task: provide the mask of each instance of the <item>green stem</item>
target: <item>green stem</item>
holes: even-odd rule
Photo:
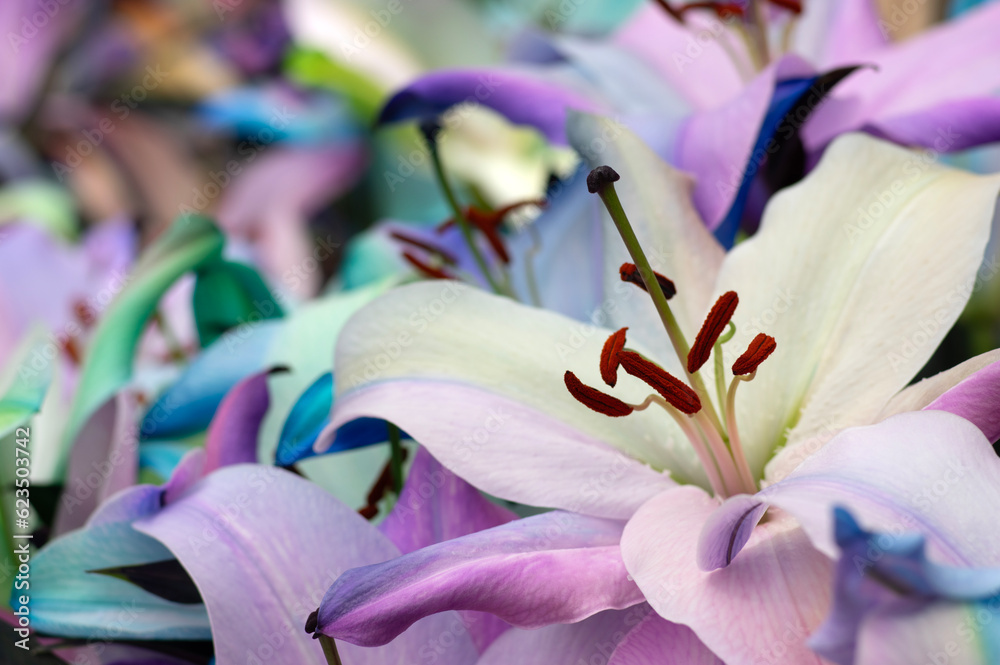
[[[446,175],[435,138],[428,135],[427,139],[431,158],[435,173],[445,197],[452,210],[455,222],[458,226],[479,268],[495,293],[503,295],[508,295],[496,281],[486,261],[475,242],[471,226],[463,213]]]
[[[403,477],[403,450],[401,442],[401,437],[399,428],[392,423],[388,423],[388,434],[391,451],[390,468],[392,479],[393,488],[397,496],[401,494],[404,482]]]
[[[322,647],[328,665],[343,665],[333,639],[326,635],[319,634],[318,639]]]
[[[698,373],[690,374],[686,368],[686,361],[690,350],[677,321],[670,308],[668,301],[640,244],[633,230],[621,203],[613,183],[608,182],[598,192],[616,226],[618,231],[635,263],[651,297],[679,360],[692,386],[699,394],[710,419],[717,430],[722,431],[722,426],[713,406],[704,382]]]

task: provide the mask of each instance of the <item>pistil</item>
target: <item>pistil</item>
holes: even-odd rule
[[[679,325],[669,306],[668,299],[638,240],[626,215],[614,186],[621,176],[609,166],[604,165],[593,169],[587,179],[588,190],[600,196],[633,260],[657,311],[675,351],[683,366],[690,350]],[[721,423],[712,406],[704,382],[697,373],[688,372],[687,377],[692,386],[708,406],[709,417],[716,428],[721,429]]]
[[[723,498],[740,493],[755,493],[756,484],[743,449],[736,420],[735,395],[739,383],[753,379],[759,366],[776,348],[775,339],[763,334],[758,334],[732,366],[733,380],[726,392],[722,348],[735,334],[733,319],[740,299],[734,290],[722,294],[710,310],[691,347],[687,345],[667,301],[678,292],[672,280],[653,271],[626,216],[613,184],[620,176],[609,166],[594,168],[587,180],[589,190],[600,195],[635,262],[623,264],[620,270],[621,279],[638,284],[649,293],[685,371],[688,383],[672,375],[652,360],[625,346],[627,328],[621,328],[609,336],[601,350],[600,369],[602,380],[610,387],[616,387],[619,366],[657,392],[638,404],[631,404],[584,384],[569,370],[564,375],[566,387],[578,401],[593,410],[612,417],[623,417],[657,403],[673,418],[690,442],[703,467],[715,494]],[[718,401],[725,424],[720,423],[699,372],[715,351],[714,369]]]

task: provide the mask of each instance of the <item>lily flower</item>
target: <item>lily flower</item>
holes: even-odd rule
[[[634,135],[624,130],[607,144],[599,158],[619,170],[595,169],[589,183],[614,213],[604,223],[606,253],[598,267],[605,271],[604,330],[442,280],[393,290],[358,312],[341,333],[336,352],[335,405],[319,449],[341,425],[360,417],[384,418],[398,425],[474,486],[504,499],[628,522],[621,542],[627,569],[661,617],[689,626],[724,662],[750,662],[768,644],[781,643],[786,620],[805,624],[787,646],[801,662],[814,662],[804,638],[820,621],[828,594],[829,558],[810,544],[818,529],[798,527],[804,508],[750,530],[763,566],[709,574],[698,567],[697,542],[723,498],[735,502],[785,478],[804,460],[839,459],[823,446],[840,430],[881,422],[890,414],[926,408],[952,410],[976,424],[950,416],[948,426],[926,427],[938,437],[978,435],[982,447],[999,435],[994,414],[998,353],[992,352],[904,391],[950,327],[966,302],[987,242],[1000,181],[927,163],[912,153],[860,134],[835,140],[814,172],[770,202],[759,233],[727,254],[702,223],[690,201],[691,181],[662,162]],[[571,141],[582,146],[607,133],[608,120],[578,115],[570,120]],[[737,614],[738,600],[768,588],[768,611]],[[846,503],[864,520],[871,519],[871,491]],[[695,600],[727,575],[736,581],[708,604]],[[905,468],[892,469],[901,487],[909,487]],[[876,432],[915,428],[906,420]],[[677,592],[655,601],[664,584]],[[787,574],[796,584],[767,582]],[[755,503],[776,502],[765,490]],[[657,257],[654,273],[645,252]]]
[[[566,109],[615,115],[647,140],[670,163],[697,176],[693,198],[699,214],[725,245],[731,245],[748,205],[747,217],[755,222],[768,195],[798,180],[834,138],[849,131],[863,131],[909,146],[920,146],[942,154],[1000,140],[995,90],[1000,82],[990,62],[997,56],[995,34],[1000,21],[1000,7],[988,5],[897,45],[888,43],[893,27],[883,22],[871,0],[784,2],[751,1],[738,3],[648,3],[609,38],[598,41],[559,36],[523,51],[520,66],[507,69],[459,69],[434,72],[403,87],[381,112],[383,121],[430,117],[471,99],[518,123],[533,126],[555,143],[566,142]]]

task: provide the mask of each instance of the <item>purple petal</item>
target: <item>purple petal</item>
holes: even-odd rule
[[[600,105],[580,94],[537,75],[525,72],[475,69],[463,70],[437,71],[422,77],[394,95],[382,110],[379,120],[382,124],[410,120],[434,119],[452,107],[467,102],[477,103],[492,109],[514,123],[533,126],[553,142],[563,145],[567,142],[565,129],[566,111],[570,109],[593,112],[604,110]]]
[[[864,127],[891,128],[894,122],[910,123],[911,132],[914,120],[904,120],[935,109],[939,121],[929,136],[925,134],[917,144],[931,147],[940,130],[969,114],[962,104],[951,104],[985,97],[1000,86],[1000,69],[995,66],[1000,50],[996,35],[1000,27],[1000,5],[991,3],[903,42],[872,53],[865,58],[865,63],[875,65],[877,70],[859,72],[841,84],[833,94],[836,103],[824,104],[804,128],[805,142],[810,151],[818,150],[839,134]],[[957,112],[956,119],[946,119],[942,111]],[[966,122],[967,131],[974,133],[980,131]]]
[[[387,537],[405,554],[439,543],[504,524],[517,518],[516,514],[488,500],[477,490],[443,466],[424,448],[420,448],[416,454],[403,490],[392,511],[378,528]]]
[[[815,75],[815,71],[806,63],[794,56],[787,56],[756,77],[745,87],[740,95],[725,105],[693,115],[683,128],[676,150],[676,166],[697,176],[693,199],[708,228],[714,230],[721,222],[734,201],[745,171],[751,163],[751,154],[771,101],[777,80]]]
[[[60,502],[53,531],[56,536],[83,526],[99,504],[113,494],[136,483],[138,444],[136,436],[134,398],[126,392],[121,392],[99,409],[87,422],[74,442],[68,465],[65,490]]]
[[[645,501],[675,483],[668,478],[561,421],[510,398],[467,385],[427,380],[395,380],[368,386],[337,398],[330,426],[317,444],[320,449],[336,428],[360,417],[389,419],[431,451],[444,464],[486,492],[504,498],[542,507],[556,507],[604,517],[627,518]],[[465,433],[465,439],[455,433]]]
[[[924,409],[947,411],[959,416],[975,424],[992,443],[1000,439],[1000,365],[999,360],[974,373],[941,395]]]
[[[379,530],[395,544],[403,554],[507,523],[517,518],[516,514],[488,500],[477,490],[436,461],[425,448],[421,447],[416,454],[403,490],[392,511],[379,526]],[[478,650],[482,652],[510,626],[493,615],[479,612],[460,612],[461,616]]]
[[[759,499],[783,509],[797,519],[817,547],[829,556],[835,557],[833,509],[837,505],[851,511],[868,529],[890,531],[908,530],[925,534],[931,555],[944,563],[963,566],[988,566],[996,563],[996,552],[1000,551],[1000,533],[994,528],[996,515],[1000,510],[1000,459],[977,426],[951,413],[929,410],[899,414],[875,425],[844,430],[802,464],[785,479],[756,494]]]
[[[329,588],[319,609],[318,631],[360,645],[386,644],[421,617],[454,608],[489,612],[518,627],[535,628],[550,624],[579,621],[604,609],[622,609],[642,601],[642,595],[626,575],[618,544],[624,523],[561,512],[549,512],[423,549],[385,563],[348,571]]]
[[[1000,141],[1000,99],[993,97],[978,97],[940,103],[915,112],[879,120],[865,125],[865,129],[902,145],[922,146],[940,153],[956,151]]]
[[[726,27],[717,19],[695,13],[689,14],[690,20],[686,25],[680,25],[660,8],[648,3],[634,14],[633,19],[614,35],[613,40],[647,61],[669,85],[680,92],[698,108],[707,109],[722,106],[740,94],[744,86],[740,72],[727,52],[723,41],[729,38]],[[711,35],[713,39],[705,39],[705,35]]]
[[[204,460],[204,449],[197,448],[188,452],[176,466],[170,479],[162,486],[144,484],[131,487],[120,492],[101,504],[93,513],[87,522],[87,526],[91,527],[118,522],[129,522],[156,513],[164,506],[174,501],[200,478]]]
[[[728,566],[749,540],[754,529],[767,509],[768,505],[756,496],[738,495],[728,499],[708,518],[699,538],[697,557],[698,566],[705,571],[711,571]]]
[[[204,475],[223,466],[242,463],[255,463],[257,459],[257,440],[260,427],[270,403],[267,381],[270,371],[264,371],[252,375],[242,380],[233,387],[222,401],[212,421],[207,434],[205,449],[205,466],[203,471]]]
[[[487,650],[476,665],[483,665],[575,665],[582,663],[607,663],[615,650],[632,628],[654,613],[647,603],[643,603],[625,610],[608,610],[594,615],[578,623],[550,625],[536,630],[512,629]]]
[[[704,645],[690,628],[667,621],[650,610],[649,614],[637,625],[627,633],[609,661],[607,665],[661,665],[664,661],[664,655],[669,654],[669,665],[723,665],[725,664]],[[648,605],[637,606],[648,608]]]
[[[861,63],[872,53],[881,49],[887,44],[887,38],[879,24],[880,16],[875,0],[835,0],[831,1],[812,1],[803,3],[803,11],[794,28],[794,52],[805,55],[821,69],[831,69],[836,67]]]
[[[347,569],[396,557],[398,550],[359,515],[310,482],[280,469],[251,465],[223,467],[202,480],[177,502],[164,508],[159,514],[137,521],[133,527],[163,542],[189,572],[206,602],[218,662],[242,663],[252,656],[277,665],[321,665],[324,661],[320,645],[302,630],[311,609],[317,605],[322,589]],[[344,661],[356,665],[381,665],[387,662],[403,662],[451,631],[452,623],[462,624],[451,614],[424,620],[391,645],[374,650],[338,645]],[[472,663],[477,653],[461,627],[452,637],[449,655],[455,663]]]

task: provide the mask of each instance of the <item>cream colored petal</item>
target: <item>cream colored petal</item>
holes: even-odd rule
[[[604,386],[598,368],[603,343],[612,331],[576,321],[545,310],[536,309],[451,281],[430,281],[396,288],[360,310],[340,333],[335,354],[335,404],[366,387],[394,381],[426,382],[428,388],[458,383],[520,402],[583,434],[581,438],[607,443],[634,459],[645,462],[658,470],[670,469],[675,481],[705,480],[690,445],[671,418],[656,407],[616,419],[593,412],[576,401],[564,387],[564,371],[571,370],[585,383],[630,402],[639,403],[650,391],[640,381],[620,371],[616,388]],[[458,442],[470,434],[456,419],[451,438]],[[537,441],[523,442],[534,450],[545,450],[545,432],[539,432]],[[391,414],[380,413],[380,417],[392,420]]]
[[[829,148],[816,170],[799,184],[778,194],[768,205],[759,233],[730,252],[722,267],[716,293],[735,289],[742,299],[736,313],[737,335],[727,346],[727,354],[734,359],[759,331],[775,337],[778,349],[759,369],[756,379],[739,389],[737,408],[740,429],[752,469],[758,474],[775,449],[783,444],[819,446],[844,427],[872,422],[893,394],[902,389],[929,358],[963,308],[971,292],[989,234],[1000,178],[974,175],[938,165],[920,154],[857,133],[841,137]]]

